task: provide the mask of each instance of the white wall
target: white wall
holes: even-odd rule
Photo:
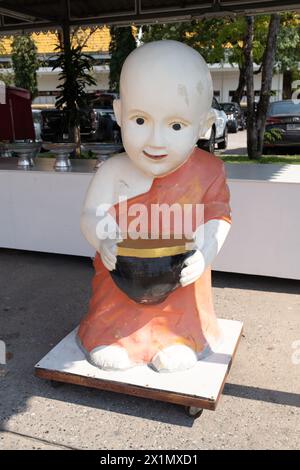
[[[238,68],[227,64],[224,65],[217,64],[209,66],[211,73],[213,82],[214,90],[220,92],[220,97],[217,99],[221,102],[227,102],[232,100],[229,94],[230,91],[234,91],[238,87],[239,72]],[[50,68],[40,68],[38,72],[38,88],[40,92],[55,92],[59,83],[58,78],[59,71],[54,71]],[[94,75],[96,79],[97,85],[88,88],[89,92],[94,89],[105,90],[109,89],[109,66],[96,66],[94,69]],[[283,79],[282,74],[277,74],[273,76],[272,85],[272,89],[277,94],[270,100],[278,100],[282,99],[282,93]],[[47,96],[46,95],[35,99],[34,103],[55,103],[55,96]],[[254,79],[254,86],[255,90],[259,90],[261,85],[261,74],[257,74]]]
[[[59,74],[59,70],[52,71],[52,68],[48,67],[46,68],[40,68],[37,73],[38,83],[38,88],[39,92],[45,92],[45,95],[37,97],[34,101],[34,104],[42,103],[45,104],[50,104],[55,103],[55,96],[47,96],[47,92],[56,92],[59,84],[58,76]],[[88,91],[97,90],[109,90],[109,70],[108,66],[95,66],[94,69],[94,77],[96,81],[96,85],[87,88]]]
[[[226,102],[231,101],[229,94],[230,91],[234,91],[238,85],[239,71],[237,67],[234,67],[229,64],[222,65],[220,64],[209,65],[209,67],[212,77],[214,90],[220,92],[220,97],[217,99],[221,102]],[[40,68],[37,75],[38,77],[38,90],[41,92],[54,92],[59,84],[58,77],[59,70],[52,71],[51,67]],[[109,90],[109,66],[105,65],[94,67],[94,74],[97,84],[98,85],[87,88],[89,91],[94,89],[103,90]],[[273,76],[272,85],[272,90],[275,91],[276,95],[270,99],[273,101],[282,99],[283,75],[281,74],[277,74]],[[44,96],[36,98],[34,103],[55,103],[55,96],[46,96],[46,93]],[[254,79],[254,89],[259,91],[261,83],[261,74],[257,74]]]
[[[213,82],[214,91],[219,91],[221,96],[216,98],[221,102],[230,102],[231,98],[228,92],[236,90],[238,84],[239,76],[239,72],[238,68],[231,67],[228,63],[223,67],[215,65],[210,66],[210,70]],[[277,74],[273,76],[272,83],[272,89],[277,94],[270,99],[273,101],[282,99],[283,78],[282,74]],[[254,89],[258,91],[261,86],[261,74],[259,74],[254,76]],[[244,99],[245,103],[247,101]]]

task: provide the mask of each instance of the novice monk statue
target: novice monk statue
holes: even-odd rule
[[[199,138],[211,124],[212,81],[206,63],[197,51],[177,41],[158,41],[140,47],[130,54],[123,66],[120,83],[120,100],[115,100],[114,109],[117,121],[121,128],[123,144],[126,152],[110,159],[101,165],[89,187],[82,214],[81,225],[84,235],[97,252],[94,263],[95,273],[89,311],[80,324],[78,339],[90,362],[99,368],[117,370],[124,369],[140,364],[148,364],[157,371],[178,371],[193,367],[202,355],[219,340],[220,333],[213,307],[210,265],[221,248],[230,228],[229,194],[222,162],[219,158],[195,147]],[[175,218],[169,225],[169,236],[166,236],[164,214],[160,217],[158,225],[150,215],[151,207],[188,208],[192,219],[192,234],[189,238]],[[197,222],[193,206],[204,205],[203,220]],[[139,219],[136,223],[137,213],[145,210]]]

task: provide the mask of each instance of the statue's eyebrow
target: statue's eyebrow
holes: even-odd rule
[[[145,111],[137,109],[130,109],[129,112],[131,114],[140,114],[147,115],[149,114],[145,112]]]

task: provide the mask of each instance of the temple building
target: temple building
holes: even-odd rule
[[[32,33],[32,37],[36,44],[41,65],[38,71],[38,97],[34,100],[34,104],[54,105],[57,93],[59,69],[53,70],[51,64],[55,58],[57,53],[55,49],[59,43],[59,34],[55,31]],[[96,28],[93,30],[89,28],[79,29],[74,36],[74,41],[82,41],[86,42],[84,52],[89,53],[95,59],[94,74],[97,85],[89,88],[89,91],[105,91],[109,90],[109,64],[110,56],[109,52],[110,38],[109,28],[105,26]],[[228,63],[218,64],[209,64],[213,81],[215,97],[221,102],[227,102],[231,101],[232,95],[238,84],[239,72],[239,67]],[[11,49],[12,37],[4,37],[0,39],[0,65],[7,67],[1,71],[11,73]],[[271,100],[282,100],[283,78],[282,74],[274,74],[272,82],[272,95]],[[256,74],[254,83],[256,100],[258,100],[261,81],[261,74]],[[246,95],[242,100],[246,104]],[[256,71],[259,67],[255,66]]]
[[[48,32],[32,33],[32,38],[36,44],[39,58],[41,65],[37,73],[38,79],[38,97],[34,100],[34,104],[54,104],[57,95],[58,77],[60,69],[52,70],[52,64],[57,54],[56,48],[59,44],[59,34],[55,31]],[[109,89],[109,52],[110,36],[109,29],[105,26],[94,30],[88,29],[80,29],[74,34],[73,41],[82,41],[86,43],[84,47],[83,51],[89,54],[95,59],[94,74],[97,84],[88,90],[105,91]],[[9,74],[11,71],[10,66],[11,60],[10,56],[11,52],[12,37],[0,38],[0,64],[9,68],[2,69],[2,74],[6,70]]]

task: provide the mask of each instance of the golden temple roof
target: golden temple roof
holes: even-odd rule
[[[104,26],[93,31],[91,28],[79,29],[76,32],[73,39],[74,43],[82,42],[86,41],[86,45],[83,50],[86,52],[101,53],[106,53],[109,51],[110,37],[109,27]],[[55,52],[55,49],[58,43],[58,36],[57,32],[49,32],[45,33],[42,32],[38,33],[32,33],[31,36],[36,44],[39,54],[51,54]],[[11,55],[11,46],[13,37],[0,37],[0,55]]]

